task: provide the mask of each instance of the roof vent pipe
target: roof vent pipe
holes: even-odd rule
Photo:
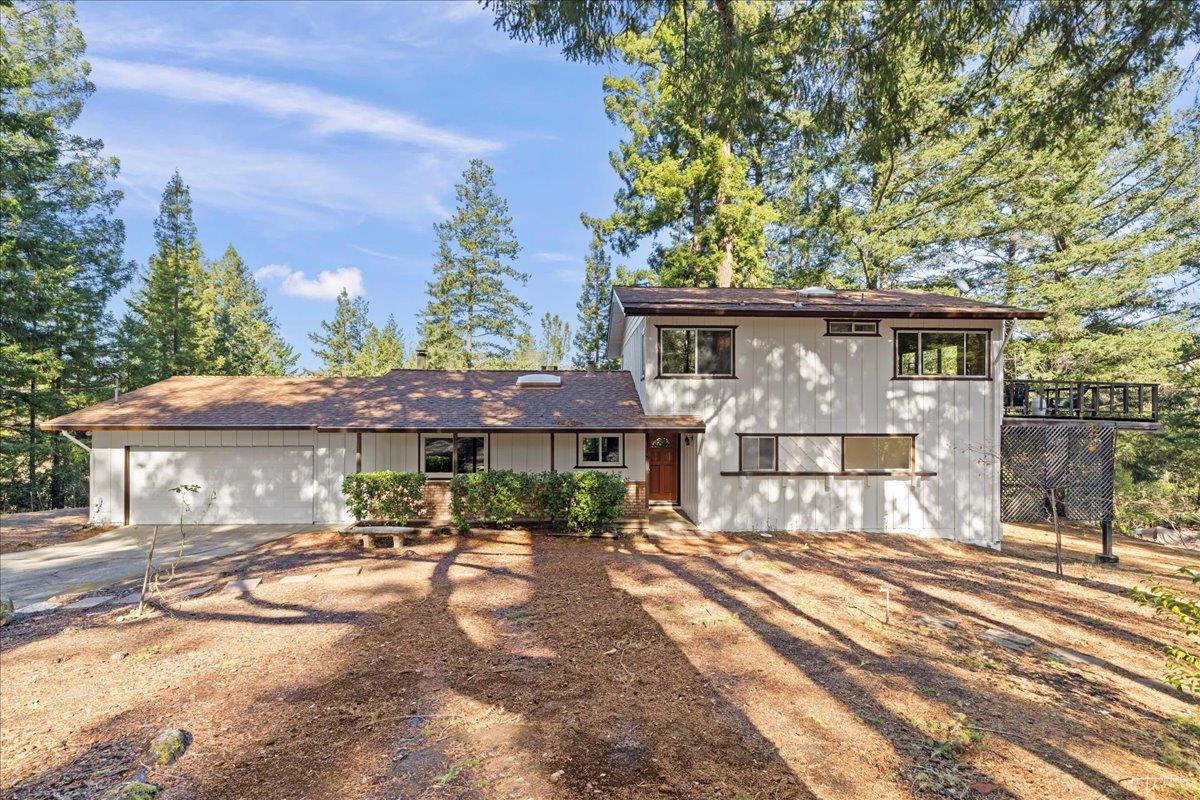
[[[423,370],[427,369],[427,351],[424,349],[419,349],[415,351],[416,357],[416,364],[418,369]]]

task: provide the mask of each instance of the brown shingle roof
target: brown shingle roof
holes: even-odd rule
[[[382,376],[361,378],[185,376],[171,378],[55,419],[41,425],[45,429],[196,428],[282,428],[336,430],[468,430],[507,428],[522,430],[642,430],[665,425],[648,423],[629,372],[556,371],[563,381],[558,388],[519,388],[515,380],[524,372],[483,370],[468,371],[396,370]],[[704,424],[696,417],[680,418],[673,427],[702,430]]]
[[[1047,313],[916,290],[837,291],[831,296],[802,295],[794,288],[737,288],[616,286],[613,291],[627,316],[683,315],[713,316],[726,315],[763,316],[905,318],[919,317],[991,319],[1041,319]]]

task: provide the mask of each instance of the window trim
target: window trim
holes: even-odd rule
[[[755,474],[774,473],[778,472],[779,446],[779,434],[744,434],[738,433],[738,471],[747,474]],[[744,466],[744,456],[743,443],[746,438],[771,439],[773,444],[772,464],[769,469],[749,469]]]
[[[417,458],[418,458],[418,472],[433,480],[443,480],[447,481],[459,474],[472,474],[470,473],[459,473],[457,468],[458,454],[457,441],[460,436],[478,438],[484,438],[484,464],[483,471],[490,470],[491,459],[490,433],[466,431],[449,433],[439,432],[424,432],[419,434]],[[452,443],[451,448],[451,472],[427,472],[425,468],[425,443],[430,438],[439,439],[450,438]]]
[[[575,456],[575,469],[626,469],[626,435],[623,431],[619,433],[611,432],[576,432]],[[617,437],[619,441],[620,463],[606,462],[585,462],[582,458],[582,442],[584,438],[598,438],[606,436]]]
[[[723,476],[828,477],[867,477],[878,476],[909,477],[935,477],[938,473],[934,471],[923,471],[916,468],[918,433],[858,433],[830,432],[826,433],[796,432],[765,433],[759,432],[736,432],[738,451],[738,467],[736,471],[723,470],[719,473]],[[912,439],[911,450],[911,461],[909,469],[849,470],[845,469],[845,439],[855,437],[886,438],[908,438]],[[820,437],[825,438],[836,437],[841,440],[840,463],[843,468],[839,471],[811,471],[781,470],[777,469],[779,456],[779,439],[789,437]],[[775,439],[775,469],[769,471],[743,469],[741,444],[744,437],[770,437]]]
[[[737,379],[736,353],[737,341],[737,326],[691,325],[656,325],[656,368],[655,379],[707,379],[711,380],[732,379]],[[663,373],[662,368],[662,334],[664,330],[691,330],[696,331],[705,330],[728,331],[731,339],[730,356],[730,373]]]
[[[825,336],[829,337],[848,338],[878,338],[882,337],[882,333],[881,326],[882,320],[876,319],[853,319],[825,318],[826,328]],[[873,332],[834,332],[831,326],[836,323],[848,323],[852,326],[860,324],[870,324],[874,326]]]
[[[970,328],[925,327],[921,328],[893,328],[893,380],[928,380],[993,381],[992,346],[992,336],[993,332],[991,328]],[[923,364],[923,348],[920,334],[925,332],[940,333],[982,333],[986,335],[985,344],[985,356],[984,375],[927,375],[919,374]],[[917,365],[918,374],[908,375],[900,373],[899,354],[899,338],[902,333],[918,333]]]

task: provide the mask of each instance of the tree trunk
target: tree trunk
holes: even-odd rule
[[[1047,492],[1050,504],[1053,527],[1055,535],[1056,571],[1057,576],[1061,578],[1063,575],[1061,535],[1057,506],[1056,489],[1049,489]]]
[[[37,505],[36,484],[36,469],[37,465],[36,450],[37,438],[36,415],[36,380],[30,379],[28,429],[29,447],[28,454],[28,472],[29,510],[40,510]]]
[[[732,235],[727,232],[722,238],[720,244],[722,253],[721,260],[717,273],[717,287],[732,287],[733,273],[733,242]],[[718,189],[715,200],[718,218],[722,208],[727,204],[727,197]],[[727,136],[722,143],[722,154],[727,163],[732,154],[732,144]],[[721,172],[724,173],[725,163],[723,163]]]

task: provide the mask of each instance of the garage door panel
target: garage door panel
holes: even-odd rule
[[[182,510],[185,522],[194,524],[311,522],[313,518],[313,449],[309,447],[218,447],[131,448],[130,471],[130,521],[135,524],[169,524],[178,522]],[[196,486],[198,491],[173,492],[179,486]]]

